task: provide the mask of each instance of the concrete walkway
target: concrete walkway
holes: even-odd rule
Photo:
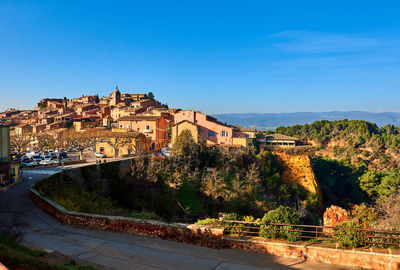
[[[38,170],[24,170],[24,180],[6,191],[0,192],[0,226],[12,223],[15,224],[15,229],[23,233],[22,244],[31,247],[43,249],[50,251],[57,251],[78,261],[92,264],[102,269],[196,269],[216,269],[220,270],[233,269],[353,269],[295,259],[229,249],[213,249],[201,247],[154,238],[123,233],[92,230],[64,225],[38,208],[28,197],[28,188],[37,181],[60,170],[60,168],[42,168]]]

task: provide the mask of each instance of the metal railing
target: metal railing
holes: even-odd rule
[[[369,247],[373,246],[385,248],[400,248],[400,231],[378,230],[367,228],[356,228],[336,227],[309,225],[286,224],[276,223],[269,223],[246,221],[225,220],[223,221],[219,221],[219,225],[225,228],[224,233],[225,235],[233,237],[259,237],[269,239],[285,239],[291,241],[306,241],[321,242],[340,243],[346,239],[351,239],[357,242],[359,246]]]

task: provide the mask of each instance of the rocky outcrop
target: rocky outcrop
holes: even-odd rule
[[[332,227],[336,227],[337,226],[341,223],[345,222],[349,220],[349,215],[348,211],[340,207],[332,205],[331,207],[327,208],[323,215],[323,218],[324,226]]]
[[[281,175],[281,181],[284,183],[296,184],[302,186],[305,190],[318,195],[321,206],[322,204],[322,194],[315,176],[311,163],[309,156],[304,154],[300,154],[294,155],[279,151],[273,151],[277,159],[283,166],[283,171]]]

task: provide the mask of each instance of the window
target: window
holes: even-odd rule
[[[124,128],[124,125],[120,125],[120,128]]]
[[[221,131],[220,135],[223,136],[228,136],[228,132],[226,131]]]
[[[127,129],[130,129],[130,125],[127,125]]]
[[[215,136],[215,132],[210,130],[208,132],[208,136],[210,137],[214,137]]]
[[[249,138],[249,135],[247,134],[245,134],[245,138]]]
[[[148,125],[146,125],[146,130],[150,130],[150,126]]]

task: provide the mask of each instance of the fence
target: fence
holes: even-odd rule
[[[380,230],[365,228],[330,227],[326,226],[304,225],[291,224],[269,223],[231,220],[220,221],[220,225],[225,228],[225,233],[227,236],[242,237],[258,237],[272,239],[285,239],[291,241],[305,241],[338,243],[343,246],[356,247],[362,246],[367,247],[376,246],[386,248],[400,248],[400,231]]]

